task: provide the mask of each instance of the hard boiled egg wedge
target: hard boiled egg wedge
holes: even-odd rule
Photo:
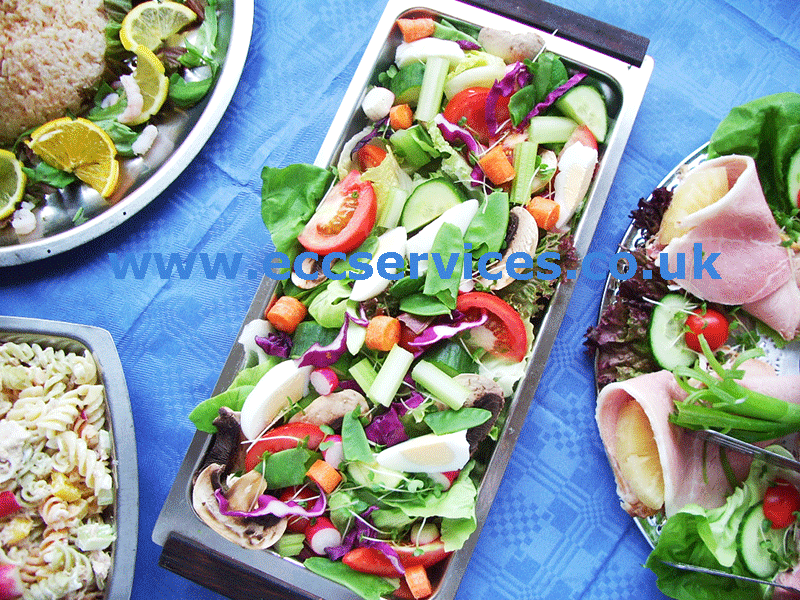
[[[299,368],[294,360],[288,360],[277,364],[266,372],[246,398],[241,411],[241,429],[246,438],[251,440],[256,438],[292,403],[298,401],[308,393],[309,383],[309,377],[313,367],[309,366]]]
[[[372,268],[372,275],[365,279],[355,280],[349,299],[360,302],[370,299],[380,294],[389,286],[390,280],[384,277],[378,272],[377,265],[382,255],[389,253],[399,254],[401,259],[405,256],[407,237],[406,229],[402,227],[396,227],[382,234],[378,239],[378,246],[369,264]],[[397,274],[398,268],[385,268],[387,274]]]
[[[376,461],[380,466],[398,471],[410,472],[437,473],[460,470],[468,461],[470,456],[469,445],[466,439],[466,430],[441,435],[429,434],[410,439],[385,449],[376,455]]]
[[[589,189],[598,157],[597,150],[581,143],[574,143],[564,149],[558,163],[558,171],[554,179],[554,199],[560,208],[559,217],[555,226],[555,231],[565,231],[566,225],[572,217]]]

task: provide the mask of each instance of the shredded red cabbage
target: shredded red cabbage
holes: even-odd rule
[[[486,98],[485,110],[485,114],[489,135],[494,136],[498,130],[498,124],[496,118],[496,111],[497,103],[500,97],[508,97],[516,91],[529,84],[531,80],[531,73],[523,62],[517,61],[501,80],[495,81]]]
[[[317,343],[312,344],[309,348],[301,357],[298,364],[298,368],[311,365],[318,368],[327,367],[337,362],[347,349],[346,345],[348,324],[352,322],[357,324],[366,326],[367,320],[359,317],[355,317],[346,312],[345,315],[345,320],[339,332],[336,337],[330,344],[323,346]]]
[[[257,517],[269,515],[274,515],[280,518],[288,516],[300,516],[310,518],[321,516],[325,511],[327,504],[325,494],[319,489],[319,495],[314,505],[309,509],[304,508],[296,502],[291,500],[284,502],[270,495],[264,494],[259,496],[256,507],[251,511],[247,512],[230,510],[228,500],[219,488],[214,493],[219,503],[220,511],[222,515],[237,517]]]
[[[409,438],[398,415],[397,408],[393,403],[386,412],[374,418],[365,428],[366,437],[371,441],[383,446],[392,446],[401,442],[405,441]]]
[[[456,40],[456,42],[463,51],[480,50],[481,46],[475,42],[468,40]]]
[[[424,395],[415,390],[411,393],[410,397],[404,400],[400,401],[398,409],[398,415],[403,416],[410,410],[417,407],[425,401]]]
[[[586,77],[586,73],[576,73],[563,84],[559,86],[549,93],[543,101],[535,105],[528,115],[522,120],[518,127],[521,127],[528,123],[532,117],[537,115],[544,109],[552,105],[560,97]]]
[[[345,389],[353,390],[358,392],[363,395],[367,394],[355,380],[350,379],[348,380],[340,380],[339,384],[339,388],[344,390]]]
[[[463,142],[469,151],[475,153],[479,153],[481,149],[479,144],[468,130],[445,119],[443,115],[440,113],[434,117],[434,121],[442,133],[444,140],[451,144],[458,142]]]
[[[422,351],[426,349],[440,341],[451,338],[457,334],[470,329],[483,325],[488,319],[488,313],[482,310],[479,318],[473,321],[468,320],[461,314],[438,323],[427,328],[424,332],[408,343],[408,345]]]
[[[391,135],[391,130],[388,125],[389,120],[388,116],[375,122],[372,130],[359,140],[354,146],[351,153],[352,154],[356,152],[364,146],[372,139],[376,137],[381,137],[387,140]]]
[[[259,336],[255,336],[255,343],[269,355],[288,359],[293,343],[291,336],[284,332],[272,332],[265,337]]]

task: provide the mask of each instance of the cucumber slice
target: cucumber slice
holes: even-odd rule
[[[787,181],[789,198],[791,207],[800,206],[800,149],[798,149],[791,158],[787,174]]]
[[[739,552],[747,568],[757,577],[765,579],[770,578],[778,571],[778,566],[769,550],[779,555],[784,554],[784,540],[787,528],[773,529],[770,522],[765,518],[763,510],[763,503],[758,503],[749,510],[743,518],[737,537],[737,544]]]
[[[556,107],[564,114],[581,124],[588,127],[599,143],[605,141],[608,120],[604,97],[594,88],[587,85],[580,85],[570,90],[555,102]]]
[[[395,95],[395,104],[416,104],[419,96],[425,69],[424,63],[418,62],[408,64],[401,68],[391,80],[390,89]]]
[[[416,187],[406,202],[401,218],[401,224],[408,231],[413,231],[429,223],[449,209],[463,202],[463,195],[452,183],[445,179],[439,178],[425,182]]]
[[[579,123],[569,118],[557,116],[537,116],[531,118],[528,133],[530,141],[540,144],[563,143],[567,141]]]
[[[686,320],[686,315],[691,305],[690,300],[679,294],[667,294],[654,309],[650,324],[649,335],[650,346],[655,359],[662,368],[671,370],[679,366],[691,366],[698,356],[688,348],[684,339],[683,331]]]

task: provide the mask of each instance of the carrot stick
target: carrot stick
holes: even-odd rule
[[[293,333],[299,323],[303,321],[307,313],[307,309],[300,301],[293,297],[289,296],[281,296],[269,310],[266,316],[267,320],[278,330],[288,333]]]
[[[338,486],[342,479],[340,472],[325,461],[320,459],[314,462],[308,470],[306,476],[313,480],[324,490],[326,494],[330,494]]]
[[[372,318],[369,322],[366,331],[365,343],[368,348],[379,351],[388,351],[400,341],[400,333],[401,329],[399,320],[395,318],[387,316],[380,315]]]
[[[413,112],[409,104],[399,104],[391,107],[389,115],[389,122],[392,128],[396,130],[403,129],[407,129],[411,127],[413,123]]]
[[[534,218],[540,228],[549,231],[554,227],[558,220],[560,212],[560,207],[556,202],[541,196],[535,196],[524,206]]]
[[[432,587],[424,566],[420,565],[410,566],[405,568],[405,579],[412,594],[415,599],[420,599],[430,596],[432,592]]]
[[[435,21],[431,18],[421,18],[409,19],[401,18],[396,20],[403,36],[404,41],[408,43],[423,38],[433,36],[435,29]]]
[[[503,149],[502,145],[498,144],[481,157],[478,162],[480,167],[491,182],[497,186],[512,180],[515,176],[515,172],[512,164],[509,160]]]

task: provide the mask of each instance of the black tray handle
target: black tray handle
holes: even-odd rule
[[[541,0],[462,0],[468,3],[536,27],[547,32],[558,31],[558,36],[591,48],[640,68],[650,41],[644,37],[595,19]]]
[[[159,560],[160,566],[211,590],[234,600],[323,600],[317,596],[309,595],[248,566],[225,556],[179,534],[171,533],[164,544]]]

